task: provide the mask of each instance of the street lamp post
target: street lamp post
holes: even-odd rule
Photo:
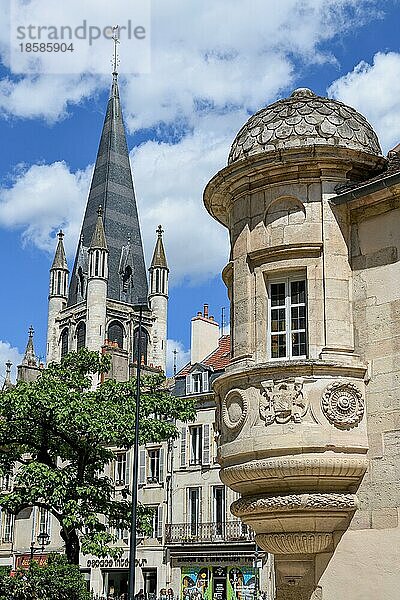
[[[139,427],[140,407],[140,385],[141,363],[142,320],[143,316],[143,309],[147,307],[147,299],[140,303],[141,298],[138,305],[139,313],[137,352],[136,379],[136,395],[135,418],[134,447],[133,473],[132,490],[132,507],[131,524],[130,539],[129,570],[128,600],[134,600],[135,582],[136,552],[137,544],[137,532],[136,528],[137,512],[138,476]]]
[[[43,554],[45,545],[47,545],[49,538],[49,534],[46,532],[42,532],[38,534],[37,540],[41,546],[39,547],[35,547],[35,543],[33,539],[30,546],[30,564],[33,560],[34,552],[39,551],[41,550]]]

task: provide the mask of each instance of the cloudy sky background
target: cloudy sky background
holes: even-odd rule
[[[202,190],[212,175],[225,165],[232,139],[251,113],[302,86],[311,87],[316,93],[337,98],[353,106],[367,117],[379,135],[384,153],[400,141],[400,54],[397,31],[400,13],[398,0],[250,0],[244,4],[241,0],[153,0],[151,8],[151,71],[146,74],[129,74],[129,48],[121,44],[120,87],[147,260],[151,258],[157,224],[163,224],[171,276],[171,288],[168,355],[176,348],[180,365],[188,358],[190,319],[206,301],[217,319],[227,299],[219,274],[228,259],[227,235],[223,228],[211,219],[202,206]],[[62,226],[71,265],[84,209],[110,84],[110,75],[93,75],[94,61],[101,72],[104,53],[94,52],[81,61],[81,74],[21,76],[10,72],[9,36],[10,22],[2,17],[0,24],[0,154],[0,378],[4,371],[3,364],[8,357],[15,365],[25,346],[28,326],[34,324],[37,355],[45,354],[48,276],[56,231]],[[130,0],[121,0],[114,5],[101,0],[76,0],[56,6],[65,24],[79,15],[90,22],[102,18],[112,24],[130,18]],[[33,0],[27,4],[34,15],[45,9],[49,0]],[[9,0],[0,0],[2,15],[8,15]]]

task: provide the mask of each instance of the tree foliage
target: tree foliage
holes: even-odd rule
[[[5,569],[0,574],[0,600],[91,600],[91,594],[87,591],[85,581],[77,566],[69,564],[64,556],[50,554],[47,565],[39,566],[36,562],[32,562],[28,570],[19,569],[12,577]]]
[[[115,457],[114,449],[130,449],[134,442],[136,381],[118,382],[104,377],[110,366],[109,357],[83,349],[77,353],[72,352],[65,356],[60,363],[53,363],[43,370],[35,383],[20,382],[13,388],[2,392],[0,398],[0,474],[12,473],[16,464],[13,490],[0,496],[0,505],[16,514],[26,507],[38,506],[48,509],[58,521],[68,560],[77,564],[79,560],[79,550],[99,556],[117,556],[121,549],[112,546],[114,539],[110,532],[111,527],[129,529],[131,509],[130,492],[126,489],[122,498],[115,498],[113,481],[105,473],[106,467]],[[177,437],[176,419],[185,421],[194,419],[194,404],[188,400],[174,397],[166,390],[162,374],[143,375],[140,409],[140,443],[159,442]],[[147,532],[150,526],[151,515],[144,507],[138,506],[138,527]],[[93,390],[92,376],[105,380]]]

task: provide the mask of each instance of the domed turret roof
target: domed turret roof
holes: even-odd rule
[[[299,88],[292,93],[290,97],[278,101],[260,110],[251,117],[238,133],[232,145],[228,161],[231,164],[250,156],[279,149],[298,148],[306,146],[321,145],[338,146],[380,155],[381,151],[377,136],[368,121],[354,109],[338,101],[318,96],[307,88]]]

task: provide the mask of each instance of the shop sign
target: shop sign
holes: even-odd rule
[[[129,569],[129,556],[125,557],[117,558],[115,559],[110,557],[102,558],[96,558],[88,559],[86,565],[87,568],[97,568],[106,569],[110,568],[123,569]],[[147,558],[142,558],[140,559],[136,559],[135,563],[137,567],[144,567],[147,563]]]
[[[24,569],[28,569],[31,561],[31,554],[23,554],[16,557],[15,564],[15,569],[21,568]],[[32,561],[33,561],[39,564],[39,566],[43,566],[47,563],[48,555],[46,554],[38,554],[33,556]]]

